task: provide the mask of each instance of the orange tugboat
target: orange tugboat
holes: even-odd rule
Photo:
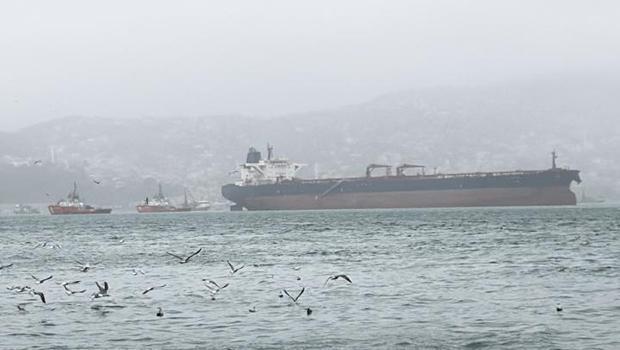
[[[74,184],[73,191],[68,194],[67,199],[61,200],[54,204],[48,206],[49,214],[56,215],[81,214],[110,214],[113,209],[105,208],[96,208],[90,205],[85,204],[81,202],[77,188],[77,184],[75,181]]]
[[[161,184],[159,184],[159,192],[154,196],[150,200],[147,196],[145,200],[135,208],[140,213],[152,213],[175,212],[186,212],[191,211],[191,207],[187,203],[187,196],[185,200],[185,205],[182,207],[176,207],[170,203],[170,201],[165,197],[163,193]]]

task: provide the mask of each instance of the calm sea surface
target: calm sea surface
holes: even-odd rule
[[[448,209],[381,211],[279,212],[156,214],[119,214],[96,216],[0,216],[0,265],[15,264],[0,271],[0,348],[14,349],[171,348],[351,348],[407,348],[620,349],[620,207]],[[5,288],[25,284],[45,293],[47,305],[32,296]],[[230,284],[212,300],[202,278]],[[82,282],[71,289],[87,289],[85,294],[66,295],[59,283],[76,279]],[[96,290],[95,281],[109,281],[109,297],[90,299]],[[184,265],[165,252],[187,255],[201,247],[202,252]],[[279,297],[282,288],[295,295],[305,286],[305,291],[296,305],[287,296]],[[354,283],[337,280],[324,285],[328,275],[346,273]],[[75,260],[97,265],[92,270],[80,273]],[[225,260],[245,267],[232,276]],[[38,285],[30,276],[54,277]],[[145,288],[163,284],[167,286],[143,295]],[[24,303],[26,311],[19,311],[16,305]],[[155,316],[160,306],[166,315]],[[134,276],[133,268],[145,271]],[[556,304],[561,304],[563,311],[556,312]],[[47,240],[46,247],[34,247]]]

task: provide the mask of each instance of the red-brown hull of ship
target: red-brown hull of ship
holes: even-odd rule
[[[334,209],[407,208],[459,207],[522,206],[576,205],[576,195],[566,186],[557,186],[559,187],[505,188],[442,190],[359,193],[334,193],[321,198],[313,194],[291,195],[259,196],[246,198],[239,205],[249,210],[311,210]]]
[[[105,208],[79,208],[62,206],[54,205],[49,205],[48,209],[51,215],[68,215],[91,214],[110,214],[113,209]]]

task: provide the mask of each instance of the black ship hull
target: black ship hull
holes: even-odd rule
[[[446,174],[427,176],[393,176],[314,180],[293,180],[276,183],[250,186],[226,185],[221,188],[224,197],[234,202],[236,209],[259,210],[355,209],[372,208],[414,208],[437,207],[564,205],[576,205],[576,196],[570,189],[570,185],[573,181],[580,182],[578,170],[556,169],[540,171],[523,171],[492,173]]]

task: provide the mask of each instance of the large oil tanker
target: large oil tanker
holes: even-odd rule
[[[246,161],[239,169],[241,180],[234,184],[227,184],[222,187],[223,196],[234,203],[230,210],[289,210],[387,208],[464,207],[485,206],[528,206],[551,205],[576,205],[576,196],[569,188],[573,181],[580,183],[579,171],[556,167],[556,153],[552,151],[552,167],[545,170],[482,172],[442,174],[425,174],[423,165],[405,164],[396,167],[396,174],[392,174],[392,166],[380,164],[372,164],[367,167],[365,176],[360,177],[321,179],[299,179],[295,175],[304,164],[293,163],[285,159],[272,159],[272,148],[268,146],[268,156],[266,160],[262,159],[261,153],[254,148],[250,148]],[[379,168],[385,170],[385,175],[373,176],[372,171]],[[406,175],[407,168],[417,170],[416,174]]]

